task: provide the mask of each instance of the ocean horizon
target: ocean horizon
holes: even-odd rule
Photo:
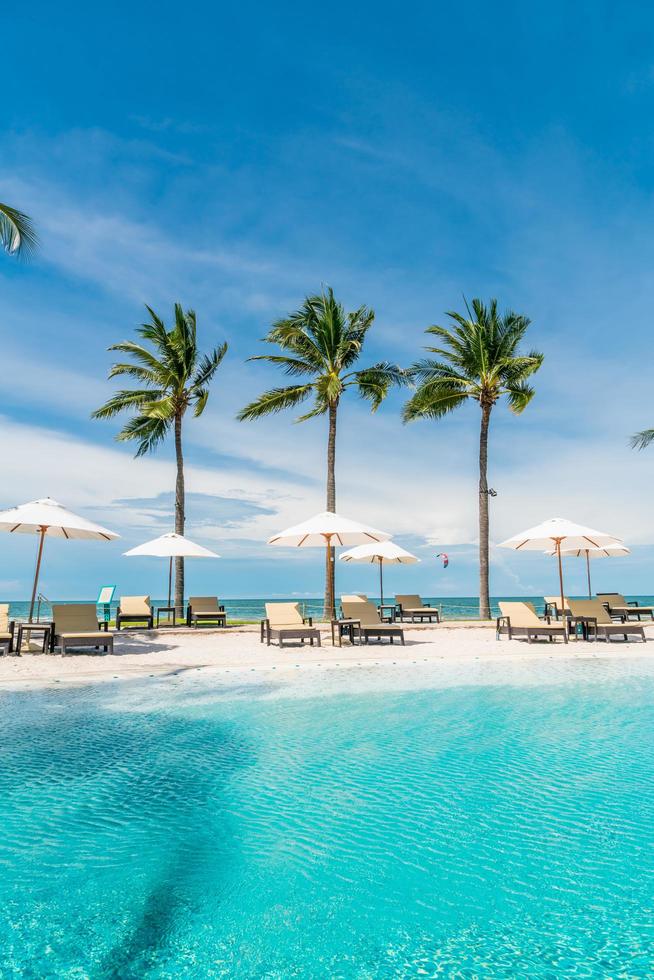
[[[229,619],[258,621],[265,617],[265,602],[299,602],[305,616],[321,617],[324,601],[322,597],[300,597],[292,595],[278,595],[265,597],[233,598],[220,598]],[[474,596],[462,597],[422,596],[425,603],[439,608],[442,618],[448,620],[462,620],[478,618],[479,598]],[[536,595],[502,595],[491,598],[491,616],[499,616],[499,601],[529,601],[534,603],[540,613],[544,607],[544,597]],[[20,621],[29,619],[30,600],[1,600],[9,605],[10,618]],[[52,616],[51,602],[45,601],[35,607],[35,619],[49,620]],[[626,599],[638,601],[642,605],[654,605],[654,595],[627,595]],[[167,597],[150,600],[154,609],[168,605]],[[114,619],[118,608],[118,600],[110,604],[110,619]],[[55,600],[64,604],[88,602],[88,599]],[[107,610],[98,604],[100,619]],[[380,597],[370,596],[371,601],[378,603]],[[393,598],[392,594],[384,597],[386,601]]]

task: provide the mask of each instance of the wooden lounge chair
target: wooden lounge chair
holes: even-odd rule
[[[153,617],[150,600],[150,596],[121,596],[119,606],[116,618],[116,629],[120,631],[122,624],[145,624],[145,629],[153,629]]]
[[[642,615],[654,621],[654,607],[650,606],[640,606],[637,601],[628,601],[622,594],[608,593],[598,593],[597,598],[608,610],[611,617],[618,618],[624,621],[634,616],[640,621]]]
[[[545,610],[544,614],[546,618],[551,617],[558,619],[562,618],[561,599],[560,595],[558,596],[544,596]],[[564,596],[563,614],[567,616],[571,615],[567,598]]]
[[[532,602],[509,602],[499,601],[501,615],[496,619],[496,636],[498,640],[503,635],[507,635],[509,639],[519,636],[526,636],[528,642],[532,642],[532,638],[545,637],[550,641],[557,636],[565,637],[566,626],[561,623],[553,623],[539,619],[534,606]]]
[[[630,634],[639,637],[645,643],[644,627],[640,624],[628,621],[614,622],[602,601],[599,599],[569,600],[572,624],[581,623],[585,628],[587,638],[594,639],[604,638],[608,643],[611,636],[622,636],[626,642]]]
[[[438,623],[441,621],[440,612],[438,608],[426,606],[418,595],[395,595],[396,611],[396,617],[401,621],[408,617],[413,623],[417,620],[422,622],[426,619],[431,623],[433,619]]]
[[[260,631],[260,640],[269,646],[275,638],[278,642],[281,649],[284,645],[285,641],[295,639],[303,642],[308,639],[311,646],[316,640],[317,646],[321,646],[321,640],[320,631],[314,627],[312,617],[304,617],[298,603],[265,603],[266,618],[261,620]]]
[[[81,604],[57,604],[52,606],[53,616],[53,647],[60,646],[62,657],[66,655],[69,648],[82,648],[91,647],[113,653],[113,634],[108,633],[106,629],[100,629],[95,602]]]
[[[187,614],[187,626],[192,627],[197,627],[198,623],[212,623],[224,627],[226,624],[226,617],[224,606],[220,604],[217,597],[192,597],[188,599]]]
[[[0,604],[0,649],[5,647],[8,654],[13,652],[15,628],[15,621],[9,619],[9,603]]]
[[[361,638],[367,643],[371,637],[376,637],[380,640],[386,636],[392,644],[395,638],[399,638],[402,645],[405,644],[403,628],[396,624],[383,622],[375,605],[366,598],[362,598],[361,595],[341,596],[341,606],[344,620],[358,620],[360,624],[360,630]]]

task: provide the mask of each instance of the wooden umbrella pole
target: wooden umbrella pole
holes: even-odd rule
[[[560,591],[562,618],[564,629],[564,641],[567,645],[568,639],[568,634],[566,617],[565,612],[565,606],[564,591],[562,567],[561,546],[561,538],[556,538],[556,545],[558,560]]]
[[[380,602],[383,606],[383,564],[381,556],[378,557],[379,562],[380,584]]]
[[[588,593],[589,599],[592,599],[591,581],[590,570],[590,564],[589,551],[587,548],[586,552],[587,572]]]
[[[332,534],[327,534],[325,535],[327,554],[329,559],[328,572],[331,582],[331,608],[329,612],[332,620],[336,620],[336,602],[335,595],[336,591],[335,572],[335,563],[333,560],[331,549],[331,544]]]
[[[170,555],[169,562],[168,590],[168,606],[170,607],[171,603],[172,581],[172,567],[173,559]]]
[[[47,527],[42,525],[39,532],[40,538],[37,554],[37,558],[30,607],[29,618],[29,623],[33,622],[33,614],[36,597],[42,557],[45,535],[47,531]]]

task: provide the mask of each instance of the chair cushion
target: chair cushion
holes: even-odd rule
[[[149,596],[124,596],[120,598],[119,609],[119,614],[131,616],[141,616],[148,619],[152,614]]]

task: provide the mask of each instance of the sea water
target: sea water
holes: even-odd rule
[[[287,671],[198,673],[100,686],[0,693],[0,976],[38,978],[325,977],[647,977],[654,973],[654,669],[648,657],[572,662],[554,654],[549,660],[510,664],[420,665],[335,669],[301,667],[291,653]]]
[[[222,599],[228,619],[235,620],[258,621],[265,616],[265,601],[298,602],[302,608],[304,615],[322,618],[324,603],[323,598],[296,596],[268,598],[242,598]],[[479,599],[475,597],[453,597],[423,596],[423,602],[438,608],[445,619],[476,619],[479,614]],[[526,596],[504,596],[491,598],[491,616],[499,616],[499,601],[530,601],[536,604],[538,611],[542,613],[544,606],[544,597]],[[10,604],[10,616],[18,620],[28,620],[30,605],[29,601],[12,600]],[[42,601],[35,611],[41,620],[47,621],[52,617],[50,601]],[[630,596],[627,598],[637,600],[642,605],[654,605],[654,596]],[[111,619],[115,619],[119,603],[115,600],[108,611]],[[151,601],[154,608],[167,605],[167,599],[155,599]],[[98,606],[99,618],[104,618],[107,607]],[[379,598],[371,595],[372,601],[379,602]],[[384,597],[388,602],[389,596]]]

